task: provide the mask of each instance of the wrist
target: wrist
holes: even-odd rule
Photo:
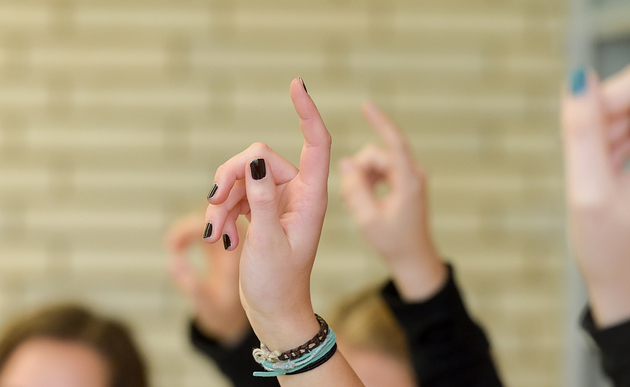
[[[314,337],[320,331],[320,326],[311,307],[310,309],[299,313],[294,313],[286,315],[274,315],[276,316],[262,315],[251,312],[246,312],[254,331],[260,341],[273,351],[277,350],[283,352],[292,349],[305,343]]]
[[[612,283],[597,285],[588,284],[590,302],[593,318],[598,328],[603,329],[619,324],[630,319],[630,298],[626,295],[630,294],[630,284],[625,283],[616,285]]]
[[[410,302],[418,302],[426,300],[430,298],[442,288],[446,282],[448,277],[448,269],[444,262],[440,259],[435,251],[419,251],[411,255],[407,255],[396,260],[388,260],[390,268],[392,273],[393,281],[403,300]]]

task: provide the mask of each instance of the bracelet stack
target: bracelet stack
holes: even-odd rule
[[[302,373],[313,369],[324,363],[332,357],[336,351],[337,347],[335,334],[323,318],[316,314],[315,316],[320,326],[320,330],[313,338],[303,345],[282,353],[278,351],[271,351],[261,342],[261,348],[254,349],[253,354],[254,359],[265,368],[266,372],[254,372],[253,376],[262,377],[273,377],[281,375],[289,375]]]

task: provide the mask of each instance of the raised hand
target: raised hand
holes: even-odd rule
[[[399,291],[404,298],[410,301],[417,301],[427,298],[437,291],[446,279],[446,268],[436,252],[429,228],[426,173],[414,160],[406,139],[391,121],[372,103],[368,103],[363,106],[363,113],[384,142],[384,146],[369,144],[353,157],[348,157],[341,160],[340,167],[342,182],[342,194],[347,207],[369,243],[374,247],[390,268]],[[380,194],[381,185],[385,185],[386,193]]]
[[[205,239],[211,243],[218,241],[221,236],[227,234],[232,242],[230,249],[243,242],[235,236],[235,220],[240,213],[246,215],[251,221],[244,243],[240,268],[240,288],[241,300],[253,329],[260,340],[273,350],[285,351],[305,343],[319,331],[319,325],[314,316],[310,295],[310,276],[319,241],[327,204],[327,182],[329,170],[331,138],[314,104],[300,80],[296,79],[291,84],[290,94],[299,117],[304,138],[299,170],[264,144],[256,143],[218,168],[215,177],[216,188],[206,212],[206,222],[212,225],[212,234]],[[338,352],[321,367],[299,375],[278,377],[282,385],[362,385]]]
[[[179,219],[174,222],[165,236],[165,243],[172,257],[169,269],[172,279],[179,288],[189,299],[193,307],[197,327],[207,336],[215,339],[222,345],[227,347],[238,344],[249,331],[249,323],[240,301],[238,283],[239,277],[238,273],[241,248],[237,247],[228,252],[218,245],[205,244],[201,238],[205,224],[203,215],[191,215]],[[190,261],[190,252],[194,246],[199,246],[203,252],[206,263],[206,272],[201,276],[195,271]],[[238,229],[241,235],[245,235],[245,226],[241,225]]]
[[[603,327],[615,324],[630,317],[630,173],[623,168],[630,155],[630,68],[601,85],[595,72],[576,71],[572,77],[571,91],[563,95],[562,112],[566,173],[566,184],[571,234],[574,252],[588,288],[593,315],[597,323]]]

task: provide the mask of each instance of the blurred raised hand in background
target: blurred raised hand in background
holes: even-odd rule
[[[591,305],[595,319],[602,327],[630,318],[630,172],[623,167],[630,156],[630,68],[601,84],[595,73],[578,70],[572,76],[572,91],[563,96],[562,115],[565,155],[567,195],[570,227],[575,256],[588,288]]]
[[[407,140],[398,128],[371,102],[363,106],[364,115],[382,140],[383,145],[368,144],[354,156],[341,159],[340,166],[343,198],[349,211],[367,240],[376,250],[389,267],[392,280],[381,289],[380,295],[404,332],[416,381],[422,386],[486,386],[498,387],[502,385],[490,352],[490,346],[483,329],[470,318],[458,290],[452,268],[447,267],[435,247],[431,236],[426,173],[423,167],[416,163]],[[369,369],[349,355],[348,360],[359,370]],[[400,386],[415,384],[410,379],[403,381],[398,378]]]
[[[347,157],[341,160],[340,167],[342,182],[342,194],[347,207],[366,239],[376,250],[389,267],[396,285],[403,298],[409,301],[416,301],[428,298],[439,289],[446,279],[447,270],[435,248],[430,232],[426,173],[423,167],[416,163],[406,139],[399,129],[372,103],[366,103],[363,107],[364,115],[383,141],[383,145],[369,144],[352,157]]]
[[[205,335],[218,341],[221,345],[229,347],[237,344],[250,332],[249,323],[240,301],[238,284],[240,255],[242,250],[241,246],[237,246],[231,251],[227,251],[218,244],[210,244],[204,243],[202,237],[205,226],[203,214],[182,217],[174,222],[167,233],[165,239],[166,246],[171,255],[169,271],[174,282],[191,303],[197,328]],[[201,250],[205,263],[205,269],[204,273],[198,273],[191,261],[191,253],[195,247]],[[240,235],[244,235],[247,227],[240,222],[236,229]]]

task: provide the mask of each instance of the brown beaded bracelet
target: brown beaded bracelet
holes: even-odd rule
[[[320,326],[319,332],[310,340],[306,343],[300,346],[290,350],[284,352],[278,355],[278,361],[282,361],[295,360],[319,346],[325,341],[329,331],[329,328],[327,323],[320,315],[314,314]]]
[[[254,349],[252,354],[257,363],[261,364],[264,362],[274,363],[285,362],[291,360],[295,360],[308,353],[322,344],[327,338],[329,331],[329,327],[325,320],[320,315],[314,314],[320,326],[319,332],[310,340],[306,343],[300,346],[282,353],[278,351],[270,351],[263,342],[261,344],[261,348]]]

